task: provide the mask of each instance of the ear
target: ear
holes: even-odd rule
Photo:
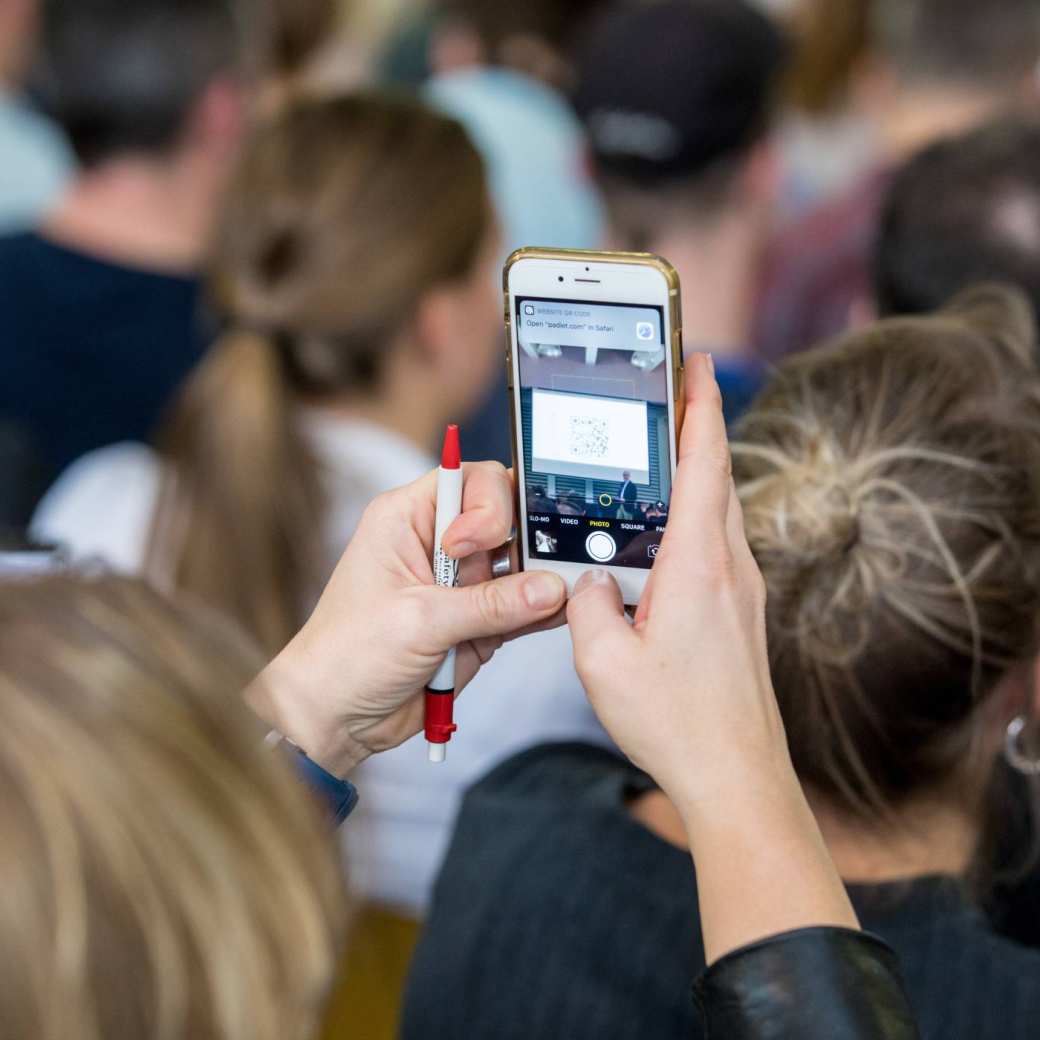
[[[196,103],[188,124],[189,143],[207,151],[220,155],[236,150],[244,134],[246,105],[245,91],[242,85],[230,77],[222,77],[210,82]]]
[[[1022,713],[1034,720],[1040,720],[1040,655],[1031,662],[1028,674],[1028,681],[1026,686],[1024,703]]]
[[[849,319],[849,327],[854,330],[861,329],[874,323],[879,317],[875,303],[868,295],[857,295],[850,306]]]
[[[894,69],[885,61],[877,55],[868,53],[855,61],[850,79],[850,97],[852,110],[873,119],[879,119],[888,106],[893,102],[899,92],[899,79]]]
[[[1040,656],[1012,668],[998,683],[991,697],[988,698],[987,716],[992,720],[992,724],[1003,732],[1010,721],[1019,716],[1040,720]]]
[[[780,190],[782,175],[782,167],[777,147],[772,137],[768,136],[752,148],[744,163],[739,179],[745,200],[766,204],[772,210]]]
[[[1028,112],[1035,113],[1037,106],[1040,102],[1040,61],[1038,64],[1024,75],[1018,91],[1019,100]]]
[[[428,291],[420,300],[412,321],[412,336],[416,349],[426,365],[431,366],[438,372],[453,362],[456,344],[461,340],[458,334],[459,324],[465,317],[458,295],[449,285]]]

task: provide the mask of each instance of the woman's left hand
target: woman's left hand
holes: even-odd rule
[[[444,535],[444,550],[461,561],[462,587],[451,589],[434,586],[431,563],[436,503],[436,472],[406,487],[380,496],[370,505],[309,621],[246,693],[256,712],[325,768],[340,777],[372,753],[394,747],[423,729],[423,690],[451,647],[456,646],[456,694],[464,687],[504,641],[527,632],[562,624],[567,590],[561,578],[545,572],[528,572],[491,581],[490,552],[506,541],[514,523],[512,479],[498,463],[478,463],[465,466],[463,511]]]

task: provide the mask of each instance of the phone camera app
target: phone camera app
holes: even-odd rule
[[[663,316],[658,309],[634,304],[520,298],[516,303],[519,383],[519,416],[530,556],[548,562],[623,566],[648,570],[654,562],[668,510],[671,471],[667,432],[669,420],[668,372],[661,340]]]

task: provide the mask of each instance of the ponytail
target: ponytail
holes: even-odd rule
[[[148,551],[148,570],[168,578],[177,588],[218,607],[236,619],[272,654],[278,652],[298,628],[308,599],[320,582],[321,533],[324,504],[318,466],[298,429],[296,404],[277,345],[268,335],[245,329],[232,329],[221,338],[185,384],[158,446],[168,465]]]
[[[338,401],[378,393],[388,360],[423,294],[473,273],[492,223],[482,160],[459,124],[410,100],[362,93],[349,97],[298,99],[258,125],[242,155],[225,207],[212,258],[212,303],[231,325],[187,382],[158,444],[168,464],[147,558],[150,574],[230,613],[273,654],[292,636],[328,572],[325,537],[328,520],[322,475],[297,422],[304,401]]]

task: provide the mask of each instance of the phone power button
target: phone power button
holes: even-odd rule
[[[586,551],[590,558],[600,563],[606,563],[615,556],[617,549],[614,539],[607,533],[600,531],[591,533],[586,541]]]

